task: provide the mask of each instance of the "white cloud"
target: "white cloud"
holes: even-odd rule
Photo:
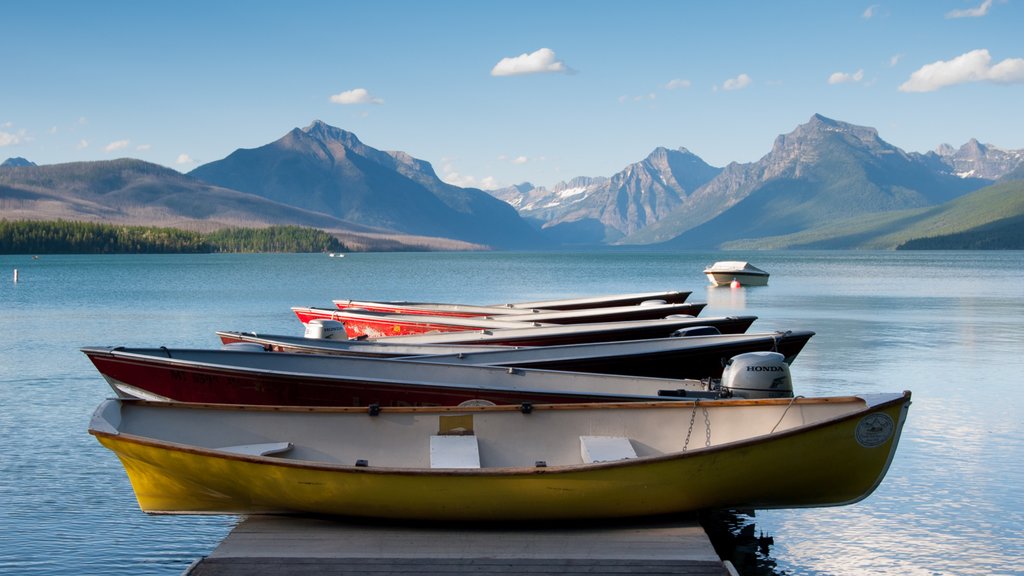
[[[948,86],[976,82],[989,82],[1005,84],[1024,83],[1024,58],[1008,58],[994,65],[991,64],[991,57],[987,49],[978,49],[961,55],[948,61],[938,61],[924,66],[911,74],[910,78],[898,88],[903,92],[931,92]]]
[[[828,81],[830,85],[846,83],[859,83],[863,78],[863,69],[859,69],[853,74],[842,72],[835,72],[829,76]]]
[[[491,76],[508,76],[541,73],[571,73],[575,72],[562,61],[557,59],[555,52],[548,48],[542,48],[530,54],[525,53],[515,57],[507,57],[500,60],[491,70]]]
[[[52,126],[49,131],[49,134],[57,134],[58,132],[58,127],[56,126]]]
[[[477,188],[487,190],[493,190],[501,187],[496,178],[489,176],[483,178],[479,178],[469,175],[460,174],[451,163],[444,163],[442,171],[444,175],[440,178],[447,183],[460,187],[471,188]]]
[[[890,57],[889,62],[889,66],[891,67],[895,67],[904,56],[904,54],[900,53],[902,54],[896,54]]]
[[[752,79],[748,74],[742,73],[735,78],[728,79],[722,84],[722,89],[727,91],[743,89],[750,85],[752,83]]]
[[[0,147],[3,147],[13,145],[20,143],[21,139],[20,135],[12,133],[4,132],[0,131]]]
[[[512,163],[515,164],[520,165],[525,164],[530,160],[525,156],[521,156],[523,155],[517,157],[512,160]]]
[[[85,139],[81,139],[75,148],[80,149],[84,149],[88,147],[89,146],[89,142]]]
[[[684,89],[690,88],[692,84],[690,80],[684,79],[673,79],[668,82],[665,86],[666,89],[671,90],[683,88]]]
[[[356,104],[384,104],[383,99],[373,96],[365,88],[358,88],[335,94],[330,96],[329,100],[333,103],[345,105]]]
[[[111,152],[126,148],[129,146],[130,142],[129,140],[120,140],[109,143],[105,148],[105,152]]]
[[[136,150],[139,151],[148,151],[153,147],[149,144],[142,144],[137,146],[136,145]]]
[[[862,18],[866,19],[870,19],[876,15],[880,5],[876,4],[872,4],[866,8],[862,14]]]
[[[992,0],[984,0],[979,6],[973,8],[954,10],[949,12],[944,16],[948,19],[951,19],[973,17],[981,17],[987,15],[988,12],[992,5]]]
[[[183,153],[179,154],[175,162],[178,165],[190,165],[196,162],[187,154]]]

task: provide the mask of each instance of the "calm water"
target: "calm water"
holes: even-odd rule
[[[753,330],[808,329],[818,332],[793,366],[795,384],[804,396],[912,389],[913,404],[894,463],[881,487],[863,503],[839,508],[760,512],[746,522],[775,540],[762,562],[779,574],[1024,574],[1024,261],[1024,253],[767,252],[748,255],[755,264],[772,272],[771,287],[739,289],[708,288],[700,270],[714,260],[749,257],[742,254],[353,254],[341,259],[312,255],[68,256],[0,256],[0,531],[0,574],[179,574],[194,560],[211,551],[236,523],[233,517],[164,517],[141,514],[119,461],[85,432],[91,412],[111,392],[78,348],[87,345],[119,345],[216,347],[215,329],[300,334],[300,327],[288,308],[294,305],[327,306],[334,298],[409,299],[482,303],[669,289],[693,289],[691,301],[708,300],[707,316],[741,312],[760,316]],[[11,282],[16,267],[21,281]]]

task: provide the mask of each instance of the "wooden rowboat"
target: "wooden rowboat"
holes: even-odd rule
[[[453,408],[333,409],[195,405],[107,399],[94,412],[88,431],[118,456],[128,475],[141,509],[149,513],[235,514],[298,513],[374,518],[459,521],[512,521],[631,517],[731,508],[755,509],[830,506],[854,503],[868,496],[881,482],[893,458],[910,403],[911,392],[846,397],[617,404],[537,405],[527,409],[511,406]]]
[[[217,335],[224,344],[252,344],[269,351],[346,356],[404,357],[417,356],[419,361],[460,364],[505,366],[667,378],[700,378],[721,376],[724,361],[738,354],[757,351],[778,351],[791,363],[815,333],[810,331],[796,331],[678,337],[531,347],[513,347],[393,343],[391,339],[367,340],[328,340],[278,335],[218,331]]]
[[[269,334],[233,331],[215,331],[223,345],[239,348],[255,346],[265,351],[329,355],[391,358],[469,353],[489,350],[496,351],[503,351],[511,349],[526,349],[535,347],[525,347],[473,344],[416,344],[396,343],[394,338],[368,339],[326,339],[318,337]]]
[[[577,310],[540,312],[528,315],[508,315],[473,317],[436,316],[424,314],[407,314],[373,311],[350,308],[336,309],[309,307],[293,307],[292,310],[304,325],[314,319],[328,319],[342,322],[349,337],[365,336],[375,338],[428,333],[475,330],[585,324],[660,319],[677,315],[696,316],[706,307],[705,303],[626,306]]]
[[[658,301],[669,304],[684,303],[691,294],[691,291],[655,291],[651,292],[605,295],[597,296],[484,305],[424,302],[395,300],[391,301],[371,301],[346,299],[333,301],[338,308],[357,308],[373,311],[397,313],[463,317],[530,314],[560,310],[578,310],[608,307],[631,306]]]
[[[556,312],[577,311],[600,309],[631,308],[639,306],[682,304],[691,292],[672,292],[670,299],[654,298],[636,302],[630,300],[625,303],[611,303],[594,299],[584,299],[547,301],[555,305],[570,306],[569,308],[526,308],[511,304],[481,306],[477,305],[400,301],[370,301],[346,299],[333,300],[334,305],[340,309],[356,309],[377,312],[459,317],[492,317],[499,319],[534,321],[530,316],[537,314],[550,314]],[[572,319],[576,315],[570,314],[562,317]],[[587,321],[595,322],[604,320],[592,319]],[[578,307],[571,307],[575,303]]]
[[[332,300],[338,309],[356,309],[377,312],[430,315],[432,316],[469,317],[529,316],[535,313],[554,311],[550,309],[526,308],[516,308],[504,306],[437,303],[406,301],[368,301],[345,299]]]
[[[118,396],[160,401],[269,405],[342,406],[441,406],[480,401],[496,404],[649,401],[690,394],[711,396],[710,384],[697,380],[655,378],[490,366],[455,365],[413,360],[222,350],[154,348],[88,347],[81,348]]]
[[[700,326],[711,326],[726,334],[740,334],[745,332],[758,317],[752,315],[696,318],[679,315],[661,319],[546,326],[525,326],[521,323],[501,322],[502,327],[466,329],[394,336],[383,336],[378,339],[394,343],[417,344],[476,344],[518,346],[541,346],[590,342],[603,342],[670,337],[677,331]],[[338,310],[324,309],[292,308],[300,319],[306,318],[305,322],[313,320],[339,320]],[[303,316],[302,311],[323,310],[324,316]],[[385,331],[395,332],[394,328],[385,327]],[[397,332],[403,331],[400,325]]]
[[[600,296],[520,302],[496,305],[501,307],[530,309],[534,308],[554,310],[571,310],[600,307],[637,305],[649,300],[663,300],[668,303],[683,303],[689,296],[691,291],[658,291],[638,293],[605,295]]]

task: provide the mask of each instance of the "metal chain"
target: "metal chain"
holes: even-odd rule
[[[705,447],[710,447],[711,443],[711,427],[710,420],[707,408],[706,407],[702,408],[702,409],[705,420],[706,428],[706,440]]]
[[[688,446],[694,424],[697,406],[700,400],[695,400],[692,408],[688,431],[686,437],[682,451],[685,452],[688,448]]]

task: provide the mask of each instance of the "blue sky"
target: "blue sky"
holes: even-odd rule
[[[0,159],[19,155],[39,164],[132,157],[187,171],[239,149],[258,147],[318,119],[355,133],[366,144],[382,150],[401,150],[431,163],[440,177],[455,184],[491,188],[528,181],[545,187],[576,176],[609,176],[661,146],[687,148],[714,166],[755,161],[770,151],[774,139],[817,114],[877,129],[883,139],[908,151],[927,151],[944,142],[958,147],[972,137],[1008,149],[1024,149],[1024,0],[943,0],[906,2],[792,1],[769,2],[605,1],[342,1],[236,2],[209,1],[4,2],[0,50]]]

